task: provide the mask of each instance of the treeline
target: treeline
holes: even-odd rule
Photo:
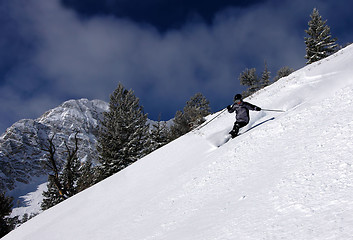
[[[266,61],[265,64],[264,69],[260,77],[256,72],[256,68],[246,69],[239,75],[239,78],[240,84],[248,87],[247,90],[242,93],[243,96],[249,96],[261,89],[269,85],[283,77],[285,77],[289,75],[295,70],[289,67],[283,67],[277,71],[277,75],[272,79],[271,78],[271,73],[268,69]]]

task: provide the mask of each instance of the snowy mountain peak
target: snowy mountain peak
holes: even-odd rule
[[[39,118],[35,120],[26,119],[18,121],[9,128],[0,138],[0,189],[3,191],[9,191],[8,195],[12,196],[16,199],[20,196],[30,191],[34,191],[40,183],[46,182],[48,173],[44,170],[41,162],[45,157],[45,153],[42,149],[47,143],[47,139],[55,133],[54,143],[58,146],[63,147],[61,143],[66,140],[70,145],[69,137],[79,129],[79,158],[89,158],[94,159],[97,154],[95,146],[98,122],[102,118],[102,113],[108,109],[108,104],[99,100],[93,100],[81,99],[79,100],[70,100],[44,114]],[[59,160],[64,149],[58,147],[57,151]]]
[[[82,99],[78,100],[70,100],[65,102],[59,106],[47,112],[37,120],[41,123],[52,123],[57,121],[61,122],[63,126],[68,127],[72,127],[72,121],[73,117],[76,121],[80,121],[86,125],[82,126],[86,129],[89,128],[96,128],[98,124],[96,119],[99,119],[101,114],[109,109],[109,105],[104,101],[96,100],[89,101],[88,99]]]
[[[111,239],[133,240],[162,239],[174,240],[189,239],[198,240],[213,239],[350,239],[353,235],[353,166],[352,162],[353,136],[353,44],[326,59],[303,68],[257,93],[252,97],[246,100],[261,107],[287,110],[283,113],[271,112],[252,112],[249,125],[241,129],[242,135],[222,145],[234,121],[234,115],[225,112],[201,129],[190,133],[157,150],[120,172],[39,215],[4,237],[5,240],[72,239],[82,240]]]

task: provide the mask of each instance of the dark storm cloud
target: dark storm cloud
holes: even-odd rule
[[[283,65],[298,68],[305,64],[304,30],[313,7],[318,7],[326,20],[330,15],[329,4],[318,1],[270,1],[242,7],[229,7],[214,13],[211,23],[201,20],[184,22],[179,28],[160,31],[160,26],[135,22],[133,18],[118,18],[113,15],[94,14],[83,17],[73,8],[63,7],[58,0],[8,0],[5,5],[0,5],[2,19],[6,19],[6,23],[2,22],[2,31],[7,37],[0,41],[2,53],[6,60],[1,64],[0,101],[1,122],[0,129],[3,130],[16,120],[36,117],[67,99],[84,97],[106,100],[120,81],[127,87],[134,90],[152,119],[156,119],[160,112],[165,119],[173,116],[177,109],[181,109],[187,99],[197,92],[201,92],[210,100],[213,110],[217,110],[229,104],[234,93],[241,90],[238,79],[239,73],[247,67],[256,67],[260,75],[265,59],[273,74]],[[330,23],[339,23],[336,18],[327,23],[334,28]],[[75,1],[84,2],[89,6],[89,1]]]
[[[64,6],[75,10],[81,17],[88,17],[106,15],[113,15],[120,18],[125,18],[140,23],[151,24],[161,31],[169,30],[172,28],[180,28],[189,21],[199,18],[209,24],[212,22],[214,17],[217,12],[228,7],[247,7],[256,4],[265,2],[265,0],[219,0],[215,1],[203,0],[205,1],[197,0],[150,0],[146,1],[136,0],[88,0],[84,1],[80,0],[61,0]]]

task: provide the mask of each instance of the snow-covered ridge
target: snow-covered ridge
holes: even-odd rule
[[[166,239],[170,240],[239,239],[353,239],[353,165],[352,161],[353,137],[353,44],[326,59],[305,67],[259,92],[248,101],[263,108],[284,109],[286,113],[264,112],[251,112],[251,123],[241,131],[250,130],[217,148],[233,125],[234,115],[226,112],[200,130],[191,132],[154,152],[120,172],[37,216],[6,236],[5,240],[71,239],[84,240],[96,239],[149,240]]]

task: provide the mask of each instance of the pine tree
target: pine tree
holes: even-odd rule
[[[128,166],[142,157],[147,153],[148,137],[147,114],[144,114],[143,107],[139,105],[139,99],[134,94],[132,90],[126,90],[123,85],[119,82],[117,89],[110,95],[109,111],[104,113],[104,118],[99,129],[98,146],[100,166],[100,179],[106,178]]]
[[[310,36],[304,38],[306,46],[306,53],[305,58],[308,59],[307,64],[310,64],[321,59],[325,58],[335,52],[338,46],[336,43],[337,38],[332,38],[330,31],[330,27],[326,24],[327,20],[323,21],[320,15],[318,10],[314,7],[312,14],[310,15],[311,19],[308,23],[309,29],[304,31]]]
[[[169,142],[169,135],[170,137],[169,129],[167,126],[166,122],[164,122],[160,121],[160,117],[159,115],[158,121],[154,124],[152,126],[151,133],[150,131],[151,147],[151,152],[165,145]]]
[[[192,97],[191,97],[189,101],[187,101],[186,105],[184,108],[184,114],[186,118],[190,128],[190,130],[194,129],[205,121],[204,117],[210,114],[210,109],[209,102],[201,93],[197,93]]]
[[[292,68],[288,68],[290,67],[286,66],[281,68],[277,71],[277,74],[275,78],[274,77],[274,81],[278,81],[279,79],[287,76],[294,72],[294,69]]]
[[[177,111],[177,112],[173,120],[174,124],[171,126],[170,133],[172,140],[177,138],[185,134],[195,128],[201,124],[205,121],[204,117],[210,114],[210,109],[209,102],[201,93],[197,93],[187,101],[186,105],[182,111]]]
[[[248,87],[247,91],[243,93],[245,94],[242,95],[246,96],[250,95],[256,92],[261,86],[259,78],[256,73],[256,69],[254,68],[248,69],[246,68],[239,76],[240,84]]]
[[[174,119],[173,120],[173,124],[170,129],[170,140],[172,140],[176,139],[181,136],[189,132],[190,130],[189,124],[186,117],[182,111],[178,110],[175,115]]]
[[[12,230],[12,226],[9,225],[7,221],[6,217],[11,213],[13,204],[12,203],[13,199],[12,197],[8,197],[4,194],[6,193],[0,193],[0,238],[1,238],[5,235]]]
[[[269,85],[270,85],[270,73],[272,73],[268,70],[267,63],[265,60],[265,65],[263,73],[262,71],[261,80],[261,88],[263,88]]]
[[[48,179],[47,190],[43,192],[43,200],[41,204],[41,208],[42,210],[46,210],[56,205],[65,200],[65,197],[61,194],[59,192],[56,184],[54,183],[58,180],[55,180],[53,175],[49,175]]]
[[[94,168],[91,160],[86,160],[81,166],[79,170],[79,175],[80,175],[77,181],[77,192],[83,191],[91,186],[95,183],[96,176],[95,175],[95,170]]]

